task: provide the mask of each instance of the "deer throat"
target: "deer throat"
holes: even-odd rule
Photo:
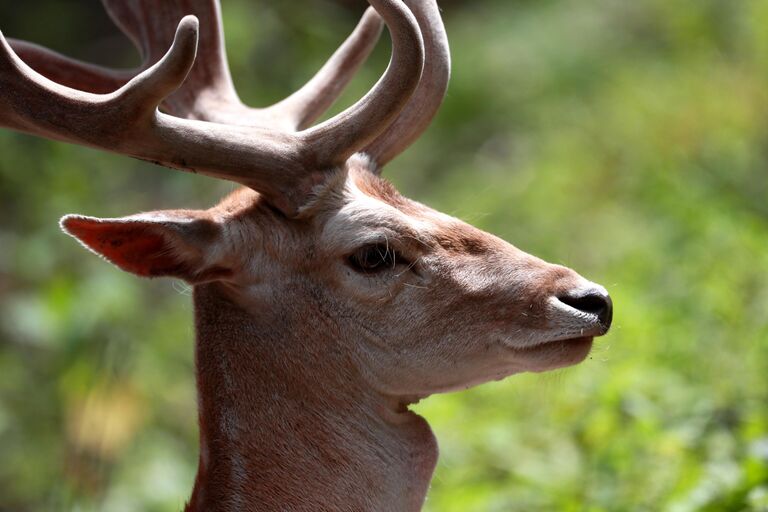
[[[425,419],[368,389],[350,366],[350,359],[315,335],[306,350],[296,351],[296,343],[308,344],[306,334],[290,326],[290,313],[265,314],[265,318],[255,318],[232,302],[220,285],[203,285],[195,288],[196,356],[200,434],[200,454],[197,478],[187,512],[203,511],[296,510],[372,510],[417,511],[422,506],[437,458],[437,443]]]

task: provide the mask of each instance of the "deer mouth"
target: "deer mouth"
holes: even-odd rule
[[[594,336],[581,336],[579,337],[566,339],[548,343],[547,345],[551,343],[559,343],[565,346],[574,348],[581,347],[585,346],[591,349],[594,340]]]
[[[527,371],[542,372],[574,365],[583,361],[589,354],[593,344],[594,336],[579,336],[568,338],[560,338],[522,347],[509,347]]]
[[[591,348],[594,338],[594,336],[576,336],[578,337],[560,338],[546,341],[532,346],[524,347],[517,349],[523,351],[542,351],[560,350],[572,348],[575,348],[586,345]]]

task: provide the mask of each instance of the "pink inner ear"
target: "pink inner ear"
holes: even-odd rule
[[[182,259],[176,255],[170,242],[160,231],[163,227],[142,222],[101,220],[79,217],[67,217],[62,223],[63,227],[90,249],[106,258],[122,269],[139,275],[151,277],[165,275],[184,276],[189,273]]]

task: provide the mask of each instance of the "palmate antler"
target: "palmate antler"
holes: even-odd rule
[[[217,0],[178,0],[174,2],[154,2],[150,0],[103,0],[110,15],[141,50],[145,64],[139,73],[112,70],[75,61],[29,43],[13,41],[13,47],[0,35],[0,125],[45,137],[91,146],[151,161],[166,166],[230,180],[257,190],[288,216],[296,215],[314,184],[323,181],[325,173],[362,149],[379,165],[383,165],[415,140],[428,125],[444,95],[449,69],[446,38],[435,0],[374,0],[356,29],[320,71],[299,91],[271,107],[255,109],[244,106],[233,88],[224,50],[219,7]],[[332,104],[373,47],[381,28],[380,14],[392,34],[393,48],[391,63],[382,77],[367,95],[346,110],[319,125],[307,127]],[[171,27],[182,16],[169,51],[161,55],[171,39]]]

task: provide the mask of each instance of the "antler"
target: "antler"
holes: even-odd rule
[[[305,128],[318,118],[336,100],[375,45],[381,32],[381,20],[373,9],[367,10],[356,29],[322,68],[306,85],[284,100],[266,109],[255,109],[244,106],[238,97],[231,79],[224,46],[220,7],[217,0],[177,0],[173,2],[157,2],[153,0],[101,0],[116,23],[140,49],[146,63],[156,62],[161,56],[172,37],[172,25],[167,22],[191,13],[202,20],[198,60],[184,85],[166,100],[165,105],[170,113],[181,117],[248,126],[263,126],[293,130]]]
[[[380,173],[381,168],[416,141],[429,125],[443,101],[450,77],[450,55],[448,41],[437,3],[433,0],[404,0],[417,19],[420,26],[425,47],[425,63],[419,85],[407,104],[395,121],[374,141],[364,149],[376,164]]]
[[[272,127],[293,130],[306,128],[332,105],[368,56],[378,40],[382,26],[381,19],[371,7],[367,10],[354,31],[320,70],[305,86],[277,104],[262,109],[250,108],[242,104],[232,82],[225,52],[220,8],[217,0],[177,0],[169,2],[158,2],[151,0],[102,0],[110,16],[141,52],[143,63],[140,69],[132,71],[112,70],[74,60],[33,44],[11,39],[11,45],[21,59],[34,69],[54,82],[87,92],[106,93],[116,90],[137,74],[162,58],[174,37],[173,24],[185,15],[194,15],[201,21],[197,60],[183,85],[163,102],[162,109],[179,117],[247,126]]]
[[[0,125],[43,136],[92,146],[148,160],[171,167],[200,173],[237,182],[257,190],[287,215],[296,215],[322,171],[340,164],[383,132],[401,110],[418,86],[424,58],[424,50],[418,23],[402,0],[370,0],[371,4],[384,19],[392,35],[393,49],[391,62],[381,79],[367,95],[348,109],[318,126],[298,132],[263,127],[262,120],[244,125],[232,121],[239,110],[223,56],[223,46],[210,41],[220,30],[208,31],[204,57],[212,59],[210,68],[202,58],[198,72],[194,69],[199,27],[195,16],[187,16],[180,23],[170,50],[162,59],[115,91],[107,94],[97,94],[71,88],[53,82],[31,69],[15,54],[6,40],[0,37]],[[296,125],[307,122],[328,100],[316,91],[333,91],[330,78],[347,75],[349,63],[358,60],[346,58],[362,46],[353,41],[319,73],[311,87],[275,107],[272,116],[279,112]],[[125,26],[141,27],[144,2],[132,0],[135,11],[128,9],[115,15]],[[157,46],[146,33],[138,38],[148,56]],[[173,111],[192,120],[160,113],[156,110],[162,101]],[[218,3],[189,0],[189,6],[214,7],[218,21]],[[363,32],[368,33],[372,22],[368,13],[362,22]],[[224,113],[216,114],[211,105],[224,105]],[[181,87],[191,70],[186,91]],[[105,79],[119,80],[115,75],[107,73]],[[167,15],[162,8],[157,18]],[[173,92],[183,93],[171,100]],[[91,78],[97,74],[91,66]]]
[[[9,38],[8,42],[16,54],[29,66],[50,80],[65,86],[92,93],[103,94],[112,92],[124,85],[132,78],[138,74],[141,70],[114,70],[72,59],[30,42]]]

